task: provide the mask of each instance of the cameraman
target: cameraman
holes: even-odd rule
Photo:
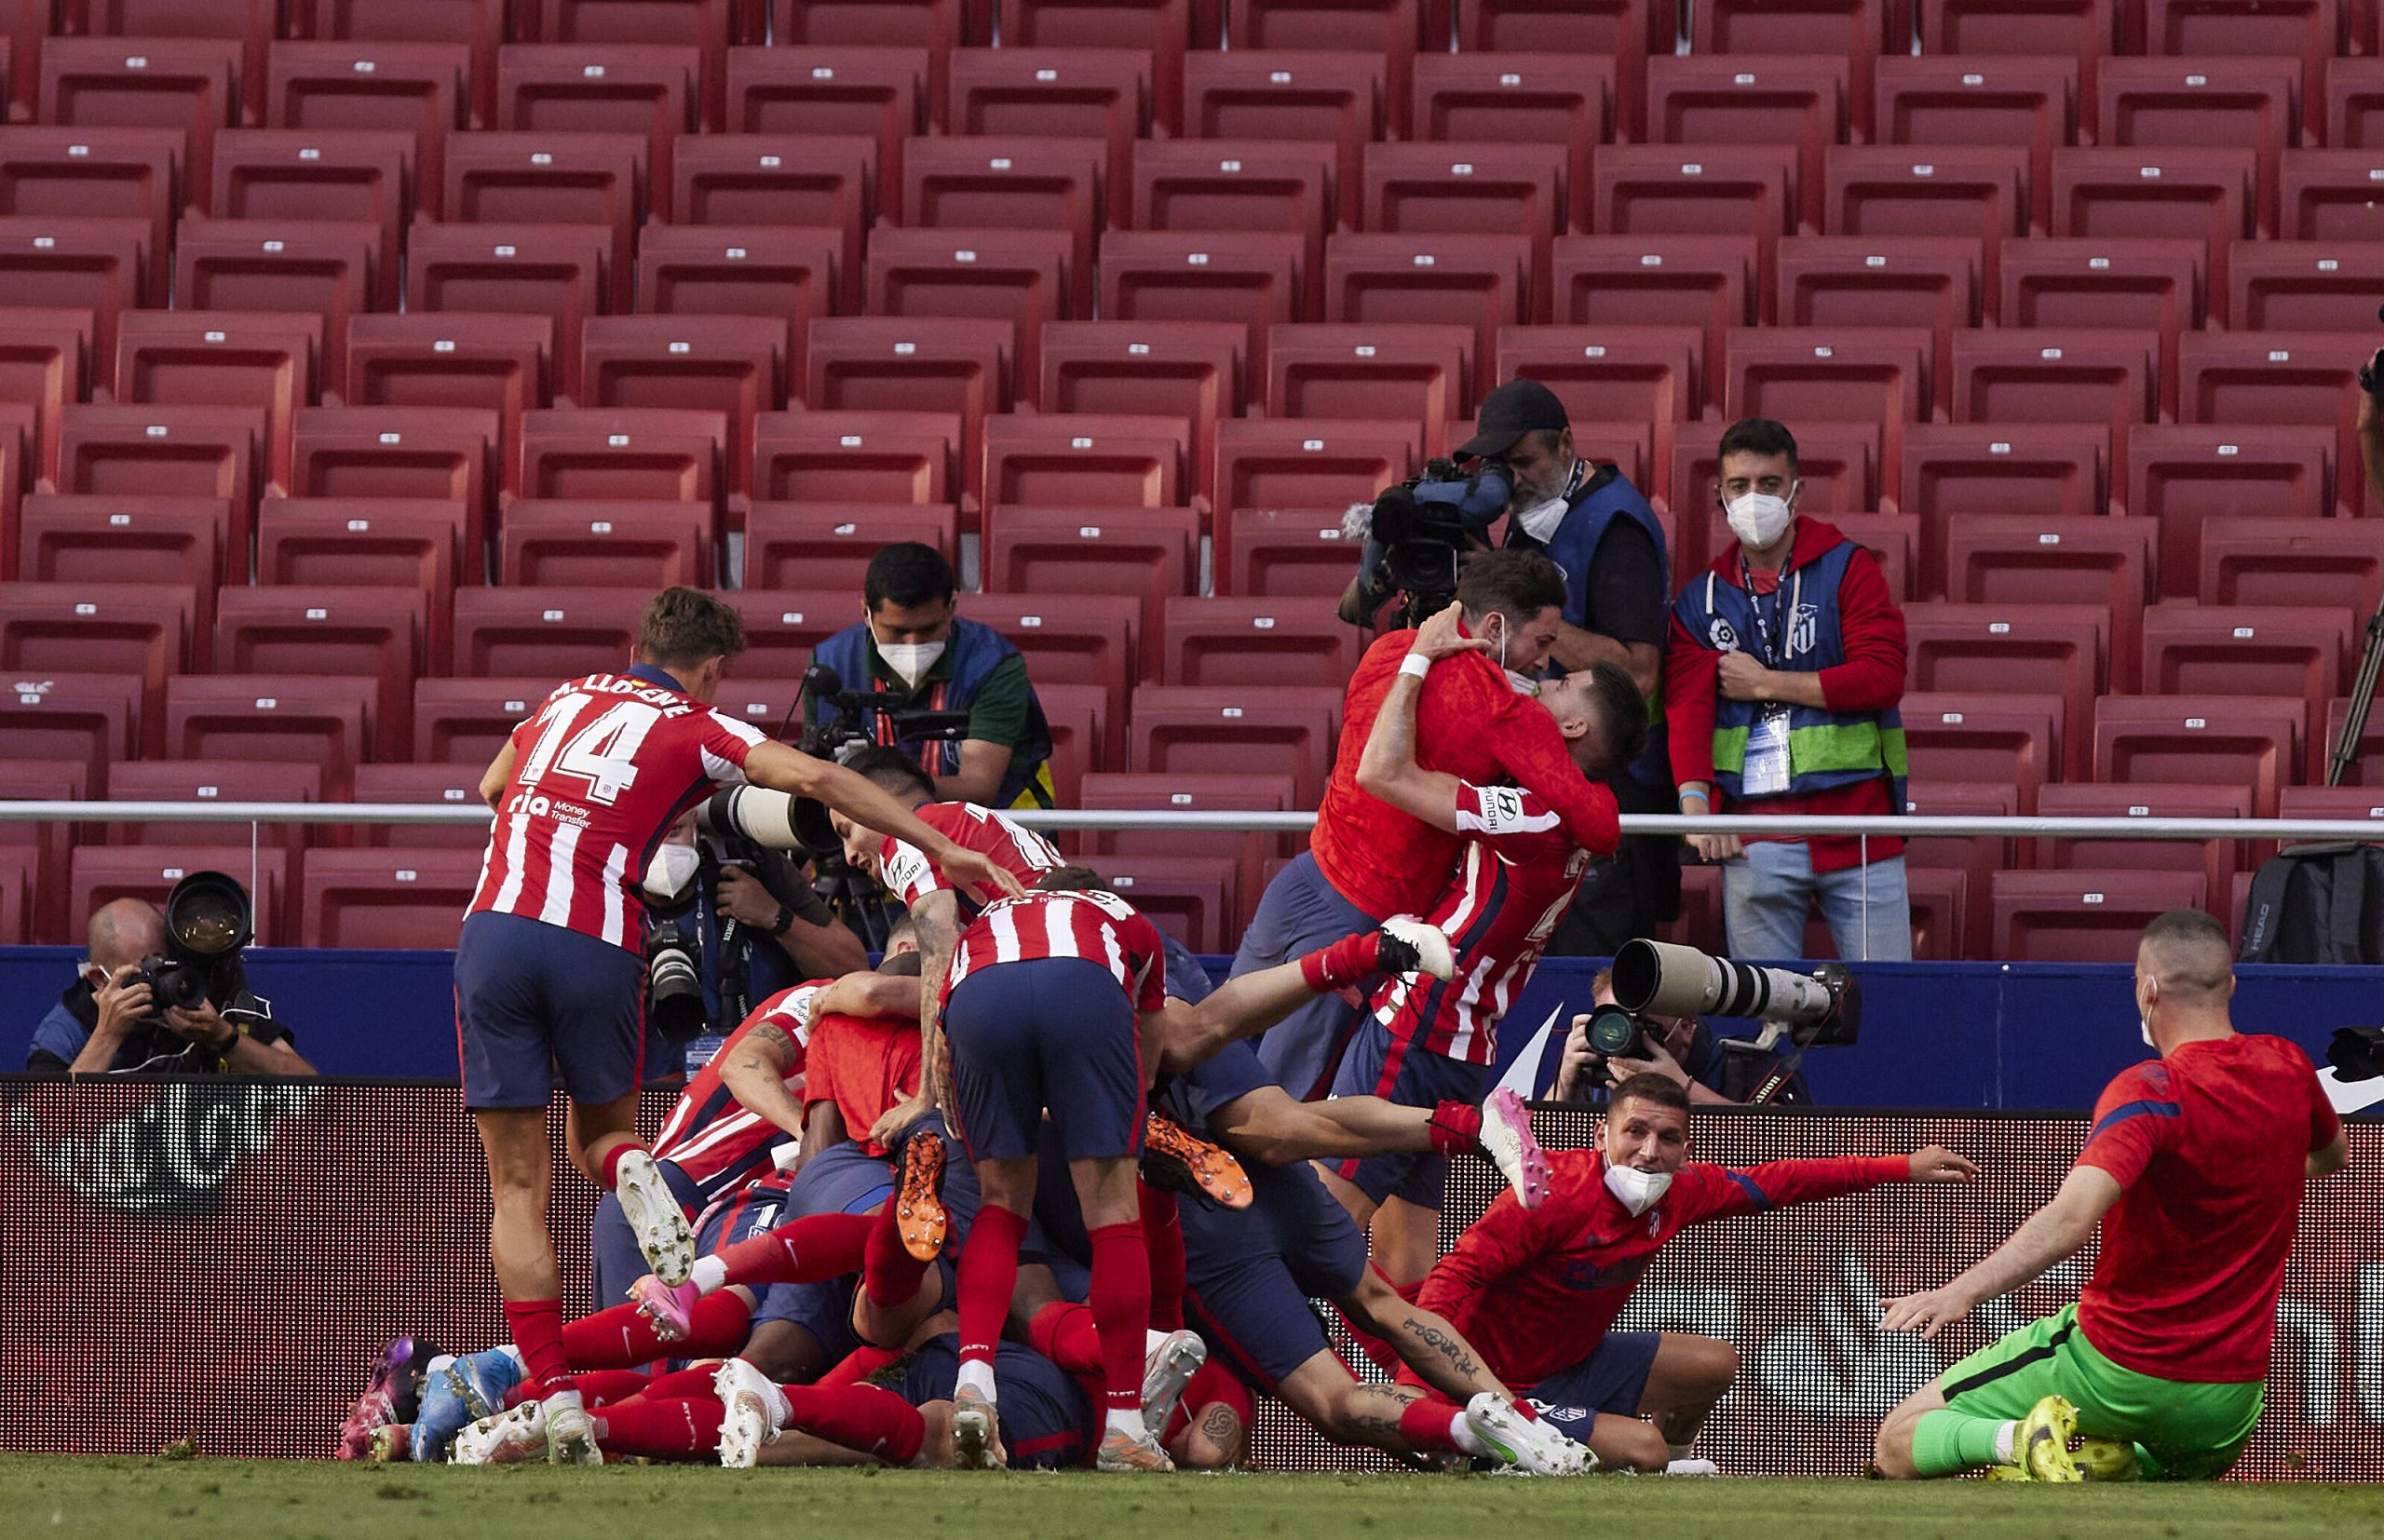
[[[1609,1059],[1592,1048],[1587,1033],[1589,1015],[1576,1016],[1566,1037],[1551,1100],[1561,1101],[1603,1101],[1611,1087],[1637,1074],[1656,1074],[1684,1087],[1694,1105],[1742,1104],[1784,1064],[1780,1053],[1727,1045],[1696,1018],[1649,1015],[1644,1018],[1643,1055]],[[1810,1105],[1813,1100],[1800,1070],[1791,1069],[1778,1090],[1766,1100],[1765,1105]],[[1615,1006],[1612,968],[1602,968],[1592,978],[1592,1006]]]
[[[45,1074],[132,1073],[308,1076],[317,1071],[291,1047],[291,1033],[272,1017],[270,1003],[251,993],[237,954],[210,968],[207,996],[194,1006],[155,1011],[151,985],[140,977],[144,959],[170,954],[163,913],[146,900],[128,898],[111,901],[91,915],[80,976],[35,1026],[26,1062],[27,1073]]]
[[[1048,763],[1052,749],[1051,734],[1018,650],[991,628],[955,615],[955,576],[941,553],[924,544],[904,541],[881,548],[865,571],[865,620],[822,641],[813,660],[833,670],[847,689],[883,688],[901,696],[904,709],[968,712],[968,735],[958,742],[901,738],[888,715],[878,712],[871,723],[876,742],[901,749],[933,777],[937,799],[996,807],[1051,807],[1054,804]],[[812,701],[812,724],[825,726],[834,713],[828,702]]]
[[[1670,588],[1669,556],[1661,527],[1643,494],[1613,467],[1591,464],[1578,453],[1563,401],[1542,383],[1521,377],[1499,385],[1483,399],[1475,435],[1455,453],[1503,463],[1511,483],[1505,545],[1547,553],[1564,572],[1565,598],[1550,661],[1569,673],[1606,661],[1624,669],[1649,702],[1651,718],[1660,724],[1658,706]],[[1647,935],[1678,910],[1679,842],[1653,835],[1624,838],[1616,855],[1593,862],[1578,898],[1548,946],[1552,955],[1607,955],[1631,937]],[[1671,813],[1674,801],[1666,736],[1659,726],[1639,756],[1607,781],[1622,813]]]

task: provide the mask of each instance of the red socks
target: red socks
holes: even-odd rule
[[[1460,1410],[1448,1402],[1427,1398],[1409,1403],[1401,1415],[1399,1425],[1400,1436],[1412,1451],[1421,1453],[1457,1450],[1458,1446],[1452,1432],[1452,1424]]]
[[[1371,930],[1351,935],[1297,959],[1306,986],[1314,993],[1324,993],[1369,981],[1379,970],[1379,931]]]
[[[843,1359],[818,1378],[817,1385],[822,1386],[855,1384],[864,1381],[901,1359],[905,1355],[899,1349],[874,1346],[865,1344],[857,1347]]]
[[[726,1268],[725,1284],[801,1283],[821,1281],[861,1270],[874,1214],[821,1214],[801,1218],[728,1247],[719,1253]]]
[[[691,1331],[685,1339],[667,1343],[656,1335],[653,1325],[632,1303],[617,1305],[562,1327],[562,1344],[572,1370],[626,1369],[661,1359],[725,1357],[736,1353],[750,1332],[751,1306],[735,1291],[725,1289],[698,1301],[691,1312]]]
[[[1105,1385],[1105,1409],[1111,1412],[1139,1411],[1145,1359],[1145,1335],[1151,1309],[1151,1269],[1140,1222],[1091,1228],[1090,1311],[1098,1333]]]
[[[1044,1306],[1030,1321],[1030,1341],[1035,1349],[1071,1375],[1089,1376],[1101,1374],[1103,1366],[1099,1335],[1090,1308],[1084,1304],[1063,1301]]]
[[[960,1360],[965,1364],[974,1361],[992,1364],[1017,1281],[1020,1248],[1029,1226],[1025,1216],[989,1202],[980,1208],[960,1257],[956,1288]],[[1095,1245],[1096,1283],[1100,1252]]]
[[[1156,1331],[1172,1331],[1184,1328],[1183,1300],[1186,1266],[1185,1249],[1174,1195],[1138,1184],[1138,1196],[1150,1275],[1150,1327]]]
[[[722,1403],[708,1393],[700,1397],[646,1397],[605,1407],[599,1414],[597,1437],[607,1452],[659,1458],[688,1459],[709,1454],[717,1449],[723,1418]]]
[[[796,1385],[780,1387],[792,1409],[791,1425],[839,1446],[870,1453],[898,1466],[906,1466],[918,1454],[927,1432],[924,1418],[917,1410],[893,1392],[864,1384],[828,1387]]]
[[[917,1294],[931,1263],[922,1263],[911,1255],[901,1242],[896,1203],[889,1199],[876,1214],[864,1244],[863,1288],[871,1303],[884,1309],[905,1303]]]
[[[571,1388],[570,1365],[562,1342],[562,1306],[559,1299],[504,1303],[504,1312],[508,1331],[525,1363],[524,1380],[543,1396]]]
[[[603,1190],[610,1192],[617,1187],[616,1168],[621,1159],[630,1153],[643,1153],[644,1147],[633,1141],[615,1145],[605,1155],[600,1165],[600,1182]]]
[[[1432,1152],[1444,1155],[1470,1153],[1478,1148],[1483,1123],[1483,1112],[1478,1104],[1443,1100],[1435,1104],[1428,1125]]]

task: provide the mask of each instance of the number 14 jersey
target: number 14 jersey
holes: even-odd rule
[[[470,912],[517,914],[587,934],[634,951],[643,946],[644,908],[636,891],[657,844],[682,814],[722,786],[743,782],[746,755],[765,735],[677,691],[628,675],[598,674],[560,685],[511,735],[514,774],[500,801]]]

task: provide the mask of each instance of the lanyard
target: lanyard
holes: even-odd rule
[[[1741,550],[1741,576],[1765,666],[1777,671],[1785,665],[1785,651],[1797,600],[1801,597],[1802,573],[1797,573],[1795,581],[1795,596],[1791,595],[1785,573],[1771,596],[1780,622],[1779,637],[1776,642],[1772,628],[1766,617],[1763,597],[1756,593],[1750,568]]]

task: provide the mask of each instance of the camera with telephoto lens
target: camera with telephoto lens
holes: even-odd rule
[[[1365,515],[1366,543],[1355,615],[1345,614],[1343,619],[1370,627],[1386,602],[1400,598],[1400,624],[1412,626],[1446,606],[1455,595],[1462,552],[1486,543],[1489,529],[1506,510],[1513,489],[1510,476],[1501,461],[1482,459],[1470,473],[1458,470],[1450,460],[1435,459],[1421,473],[1382,492]]]
[[[645,950],[648,1010],[657,1031],[671,1042],[686,1042],[704,1032],[707,1014],[698,957],[701,942],[692,925],[680,919],[657,922],[649,930]]]
[[[2326,1053],[2326,1063],[2335,1070],[2337,1080],[2350,1082],[2371,1079],[2384,1074],[2384,1027],[2344,1027],[2333,1033]]]
[[[1638,1057],[1644,1046],[1647,1015],[1751,1018],[1766,1024],[1754,1047],[1768,1051],[1784,1034],[1799,1047],[1852,1046],[1858,1039],[1862,1007],[1859,982],[1844,963],[1826,963],[1809,974],[1717,958],[1686,946],[1633,938],[1618,950],[1613,966],[1614,1005],[1594,1011],[1585,1032],[1593,1049],[1608,1057]]]
[[[253,936],[253,912],[245,889],[237,880],[221,871],[202,871],[187,874],[175,885],[163,906],[168,939],[167,951],[142,958],[133,981],[149,984],[155,1020],[169,1008],[191,1008],[206,1001]]]

